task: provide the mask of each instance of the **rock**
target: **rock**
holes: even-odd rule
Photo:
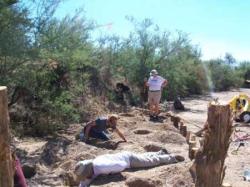
[[[129,187],[158,187],[163,185],[161,181],[159,180],[153,180],[149,178],[143,178],[135,177],[131,177],[126,181],[126,185]]]
[[[44,147],[43,151],[41,155],[41,159],[45,162],[46,165],[52,165],[59,161],[60,160],[62,156],[67,154],[67,147],[71,142],[71,141],[67,139],[62,137],[58,137],[57,139],[52,139],[47,142]]]
[[[36,173],[36,166],[35,165],[25,164],[22,166],[22,168],[25,178],[32,178]]]
[[[146,134],[152,133],[151,132],[151,131],[144,129],[138,129],[133,132],[136,134],[143,134],[141,135]]]

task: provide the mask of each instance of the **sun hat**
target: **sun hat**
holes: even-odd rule
[[[92,160],[83,160],[85,161],[81,161],[76,164],[74,171],[75,175],[77,175],[79,178],[84,179],[92,175],[93,173],[93,164]]]
[[[151,69],[150,76],[157,75],[158,75],[158,74],[157,70],[153,69],[152,71]]]

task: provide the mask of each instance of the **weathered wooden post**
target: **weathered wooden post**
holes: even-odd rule
[[[189,143],[190,139],[191,134],[192,136],[191,131],[187,131],[186,140],[187,143]]]
[[[180,132],[185,138],[187,135],[187,127],[182,120],[181,122],[180,120]]]
[[[7,88],[3,86],[1,87],[0,85],[0,187],[12,187],[13,185],[13,179],[14,174],[12,160],[10,146],[10,142],[9,123],[8,104],[7,97]]]
[[[171,121],[172,121],[174,126],[177,128],[179,127],[180,118],[175,116],[171,116]]]
[[[225,174],[225,168],[224,163],[227,153],[228,148],[230,143],[229,141],[232,131],[232,116],[231,111],[229,105],[224,105],[210,104],[208,111],[208,116],[207,127],[205,131],[203,146],[198,150],[195,156],[195,160],[192,170],[195,174],[195,187],[221,187],[222,185]]]
[[[195,158],[196,154],[199,149],[198,147],[194,147],[190,149],[192,150],[189,151],[189,157],[191,160]]]

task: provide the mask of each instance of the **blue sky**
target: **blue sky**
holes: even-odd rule
[[[101,25],[109,23],[112,23],[112,27],[99,27],[95,33],[96,36],[102,33],[115,33],[125,37],[132,30],[132,26],[125,18],[125,16],[132,16],[139,20],[146,18],[150,18],[163,30],[173,31],[180,30],[188,33],[193,44],[200,46],[202,53],[202,59],[210,59],[224,56],[225,52],[230,52],[237,60],[250,60],[250,0],[64,0],[60,5],[55,15],[60,18],[68,14],[73,14],[75,9],[83,8],[84,10],[85,17],[96,22]]]

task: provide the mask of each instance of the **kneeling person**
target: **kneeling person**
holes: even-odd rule
[[[80,182],[81,181],[79,186],[82,187],[88,186],[94,178],[98,176],[98,175],[107,174],[119,173],[129,168],[138,168],[151,167],[160,165],[165,164],[170,164],[179,162],[184,161],[184,157],[176,155],[169,154],[166,150],[162,150],[158,152],[149,152],[138,154],[140,153],[124,152],[112,154],[108,154],[99,156],[92,160],[86,160],[78,162],[75,168],[74,172]]]
[[[125,142],[127,141],[123,134],[121,132],[117,127],[117,123],[118,117],[117,115],[111,115],[107,118],[103,117],[104,118],[99,118],[94,121],[88,122],[86,126],[84,128],[84,133],[85,141],[88,141],[89,137],[100,139],[105,141],[110,139],[108,135],[107,129],[113,129]]]

